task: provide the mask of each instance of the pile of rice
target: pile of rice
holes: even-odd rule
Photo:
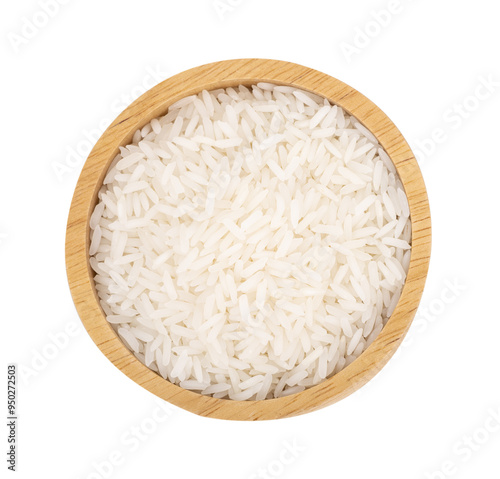
[[[122,340],[141,362],[173,383],[205,395],[236,400],[258,400],[294,394],[323,381],[355,360],[379,334],[398,302],[410,260],[411,227],[406,196],[393,164],[374,136],[353,117],[321,97],[291,87],[261,83],[251,86],[205,91],[172,104],[165,116],[155,119],[135,133],[132,144],[122,147],[109,169],[90,220],[91,235],[90,260],[102,309]]]

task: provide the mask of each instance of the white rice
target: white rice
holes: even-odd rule
[[[411,226],[406,195],[392,162],[371,132],[339,107],[318,96],[292,88],[264,83],[248,87],[227,88],[183,98],[169,108],[168,113],[135,132],[133,143],[122,148],[109,169],[90,220],[90,261],[102,309],[124,343],[143,363],[169,381],[198,393],[237,400],[258,400],[294,394],[323,381],[353,362],[378,335],[396,307],[404,283],[411,252]]]

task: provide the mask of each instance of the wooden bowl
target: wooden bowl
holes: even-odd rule
[[[406,141],[392,122],[378,107],[356,90],[336,79],[318,71],[288,62],[260,59],[240,59],[213,63],[197,67],[173,76],[148,91],[124,110],[99,139],[85,163],[75,190],[68,219],[66,242],[66,264],[69,283],[74,302],[84,326],[98,347],[114,365],[135,382],[159,397],[191,412],[208,417],[238,420],[259,420],[289,417],[318,409],[346,397],[373,378],[387,362],[401,343],[412,321],[421,297],[428,269],[431,243],[430,213],[425,186],[415,158]],[[213,398],[189,391],[171,383],[141,363],[123,344],[107,321],[99,303],[89,262],[89,220],[97,200],[97,195],[109,166],[118,151],[119,146],[129,144],[135,131],[166,112],[170,105],[183,97],[207,90],[240,85],[250,85],[261,81],[297,87],[325,97],[353,115],[375,135],[396,166],[408,197],[412,226],[412,249],[408,275],[397,307],[378,337],[354,362],[322,383],[291,396],[257,401],[239,401]]]

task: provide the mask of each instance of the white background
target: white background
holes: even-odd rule
[[[498,208],[500,84],[498,6],[491,0],[429,0],[371,1],[221,0],[218,11],[212,1],[122,0],[71,0],[47,17],[36,0],[5,3],[0,20],[3,67],[0,78],[2,147],[0,244],[2,308],[2,368],[14,361],[19,369],[18,477],[61,479],[203,477],[251,478],[260,477],[401,478],[498,478],[500,474],[500,394]],[[68,148],[85,150],[87,133],[107,125],[141,90],[143,82],[150,85],[177,72],[208,62],[239,57],[275,58],[303,64],[337,77],[364,93],[388,114],[419,154],[433,215],[433,245],[431,269],[422,303],[406,344],[373,381],[342,402],[305,416],[276,421],[248,423],[205,419],[164,403],[170,417],[162,422],[151,418],[165,418],[154,397],[119,372],[98,350],[80,324],[67,287],[64,259],[65,222],[83,159],[68,158]],[[279,455],[287,442],[302,449],[283,466]],[[6,470],[7,429],[2,427],[2,470]],[[395,12],[375,22],[373,14],[390,8]],[[139,428],[142,440],[131,441],[134,428]],[[121,457],[120,466],[106,464],[111,458]],[[463,117],[452,110],[465,103]],[[433,134],[441,141],[436,147],[429,140]],[[490,91],[478,85],[491,80]],[[24,26],[35,20],[41,27]]]

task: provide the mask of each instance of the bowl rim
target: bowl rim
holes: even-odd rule
[[[247,58],[215,62],[199,66],[174,75],[150,89],[126,108],[103,133],[88,156],[76,185],[68,218],[66,234],[66,265],[68,280],[74,303],[83,324],[92,339],[101,351],[115,366],[136,383],[157,396],[188,411],[207,417],[237,420],[258,420],[283,418],[306,413],[336,402],[360,388],[378,373],[398,348],[411,324],[422,294],[430,259],[431,237],[430,211],[424,182],[415,157],[401,133],[383,111],[358,91],[337,79],[326,74],[298,64],[270,59]],[[352,115],[374,134],[395,165],[407,195],[412,226],[412,246],[410,263],[406,281],[394,312],[373,342],[356,360],[339,372],[317,385],[290,396],[256,401],[239,401],[215,398],[187,390],[168,381],[141,363],[122,342],[106,319],[98,300],[88,254],[90,239],[89,219],[97,200],[97,194],[110,164],[118,152],[118,146],[130,143],[136,130],[167,111],[169,105],[186,96],[197,93],[204,89],[210,90],[243,84],[249,85],[264,82],[293,86],[323,96]]]

